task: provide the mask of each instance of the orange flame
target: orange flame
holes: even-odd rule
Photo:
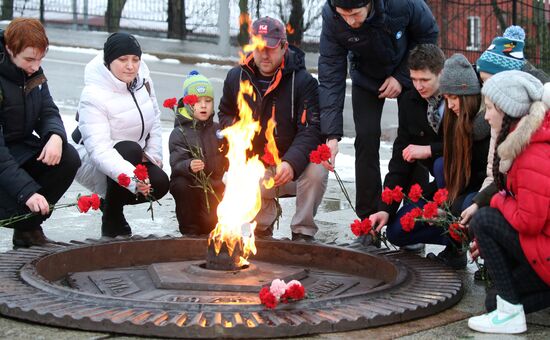
[[[293,34],[295,31],[293,27],[292,27],[290,23],[288,23],[287,22],[286,27],[287,34]]]
[[[254,231],[256,224],[253,220],[261,208],[261,202],[260,181],[263,177],[265,172],[264,166],[257,154],[247,160],[247,151],[252,149],[252,139],[261,129],[259,122],[253,119],[251,109],[244,98],[245,94],[254,98],[254,90],[249,81],[240,82],[240,89],[237,99],[240,119],[233,125],[223,130],[223,134],[227,139],[229,146],[227,156],[230,162],[227,174],[227,181],[223,199],[220,203],[217,210],[218,220],[216,227],[210,235],[208,242],[214,242],[216,253],[219,253],[223,242],[225,242],[231,255],[239,241],[243,253],[239,265],[244,265],[248,263],[246,259],[251,253],[256,255],[256,248],[254,242]]]
[[[275,109],[273,106],[272,110],[272,114],[267,124],[267,128],[265,134],[267,142],[266,147],[268,151],[272,154],[275,165],[278,166],[282,163],[281,159],[279,156],[279,152],[277,148],[274,136],[274,132],[276,128],[275,113]],[[265,188],[269,189],[273,187],[275,182],[272,176],[268,179],[263,181]]]

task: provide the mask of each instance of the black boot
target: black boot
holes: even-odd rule
[[[466,252],[459,249],[454,245],[448,245],[443,251],[436,255],[433,253],[426,254],[426,258],[432,259],[442,263],[454,269],[464,269],[467,264],[467,259]]]
[[[38,228],[30,230],[26,230],[24,231],[17,229],[14,230],[12,241],[14,248],[18,248],[22,247],[27,248],[33,246],[44,246],[55,242],[51,240],[45,236],[41,227]]]
[[[102,236],[107,237],[127,236],[131,236],[132,232],[131,228],[125,218],[123,212],[123,205],[115,205],[106,200],[103,203],[103,209],[102,224],[101,228]]]

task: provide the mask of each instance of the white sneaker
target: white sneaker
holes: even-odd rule
[[[480,332],[489,333],[516,334],[525,332],[527,330],[525,314],[523,309],[523,305],[519,304],[514,305],[508,302],[497,295],[497,308],[492,312],[478,316],[469,318],[468,322],[468,326],[472,329]]]

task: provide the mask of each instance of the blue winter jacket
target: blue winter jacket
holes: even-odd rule
[[[439,30],[430,9],[423,0],[373,0],[373,9],[361,27],[356,29],[351,28],[330,4],[330,0],[325,4],[322,11],[323,23],[320,41],[320,55],[318,63],[320,85],[319,90],[321,121],[321,132],[326,136],[343,136],[343,120],[342,116],[345,94],[348,59],[350,63],[350,73],[353,84],[376,94],[386,78],[393,75],[403,86],[403,91],[412,85],[407,64],[408,52],[416,45],[422,43],[436,43]]]

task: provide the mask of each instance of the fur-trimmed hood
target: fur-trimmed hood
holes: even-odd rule
[[[508,171],[515,158],[531,143],[550,143],[550,109],[542,102],[536,102],[531,106],[529,114],[521,118],[516,127],[498,147],[497,151],[501,159],[499,170],[504,173]]]

